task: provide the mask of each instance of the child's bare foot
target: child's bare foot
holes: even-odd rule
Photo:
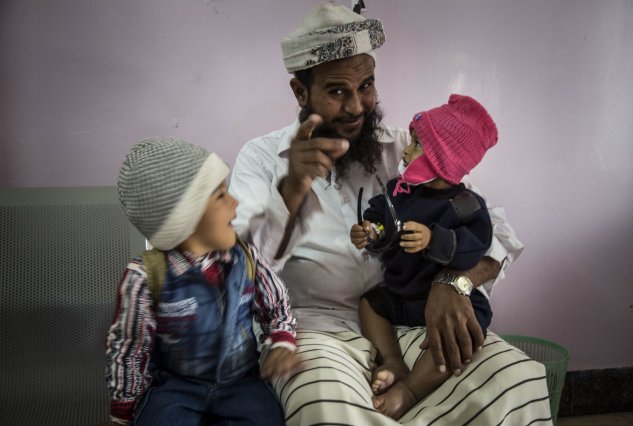
[[[396,383],[409,375],[409,369],[403,361],[401,357],[395,358],[388,358],[384,360],[382,365],[376,368],[371,386],[372,392],[376,395],[382,394],[391,388]]]
[[[399,381],[383,394],[378,396],[373,397],[373,407],[383,414],[397,420],[413,407],[419,400],[404,382],[405,381]]]
[[[438,371],[431,356],[430,351],[425,351],[417,361],[410,373],[406,377],[402,377],[381,395],[377,395],[372,398],[374,407],[376,409],[382,413],[397,420],[401,417],[420,401],[430,394],[449,378],[453,373],[447,372],[442,373]],[[385,365],[391,365],[386,362]]]

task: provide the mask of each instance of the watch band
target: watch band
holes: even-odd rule
[[[460,275],[447,273],[439,273],[434,279],[432,285],[436,283],[440,283],[449,285],[453,287],[457,293],[461,295],[468,296],[471,294],[473,287],[472,283],[468,277],[464,275]]]

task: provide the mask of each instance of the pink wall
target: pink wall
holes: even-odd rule
[[[633,3],[629,0],[536,0],[528,2],[515,0],[410,0],[390,1],[366,0],[368,16],[383,19],[388,41],[378,52],[377,83],[388,123],[405,126],[413,112],[445,102],[450,92],[468,93],[484,102],[499,125],[500,141],[472,177],[494,203],[502,204],[527,249],[495,291],[493,329],[498,332],[528,334],[556,341],[572,350],[571,369],[633,366],[633,282],[629,275],[628,255],[633,251],[633,68]],[[297,111],[280,58],[279,39],[296,28],[302,15],[318,2],[314,0],[206,0],[188,1],[4,0],[0,4],[0,187],[114,185],[119,165],[130,144],[142,137],[156,135],[180,137],[215,150],[231,164],[245,140],[289,123]]]

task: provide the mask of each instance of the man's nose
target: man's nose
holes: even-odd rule
[[[358,116],[363,112],[363,108],[360,96],[356,93],[351,93],[347,98],[345,106],[345,112],[350,115],[354,116]]]

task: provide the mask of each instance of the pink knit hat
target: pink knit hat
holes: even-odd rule
[[[497,143],[498,135],[495,123],[482,105],[471,97],[455,94],[449,97],[448,104],[415,114],[410,124],[409,128],[414,130],[425,153],[412,161],[400,178],[396,189],[400,187],[403,182],[416,185],[429,180],[429,176],[434,174],[453,184],[458,184],[482,159],[486,151]]]

